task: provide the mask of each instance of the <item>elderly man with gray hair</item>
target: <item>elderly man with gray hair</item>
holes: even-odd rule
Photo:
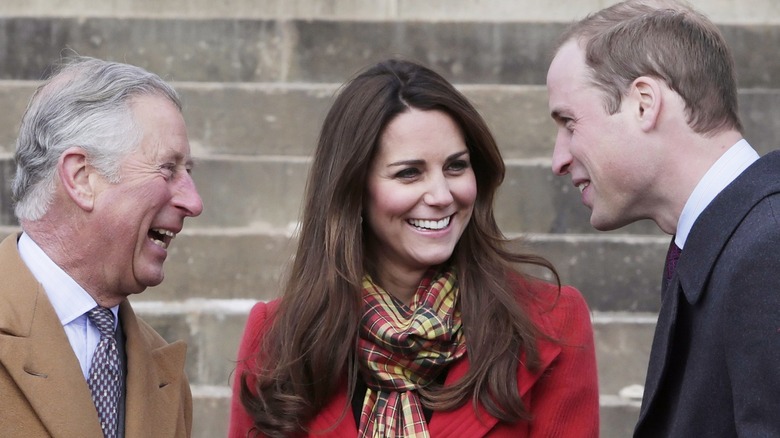
[[[14,208],[23,232],[5,238],[0,246],[0,436],[107,437],[183,437],[191,435],[192,397],[184,370],[186,346],[182,341],[170,344],[135,315],[127,298],[163,281],[163,265],[173,238],[182,230],[184,218],[200,215],[203,205],[190,174],[193,165],[178,94],[158,76],[134,66],[78,56],[67,61],[34,93],[22,121],[15,155],[17,170],[13,183]]]

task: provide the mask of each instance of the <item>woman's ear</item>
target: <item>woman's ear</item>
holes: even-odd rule
[[[629,109],[634,112],[642,130],[646,132],[655,128],[658,122],[663,105],[663,99],[662,88],[659,80],[651,77],[641,76],[633,81],[630,87],[628,95],[629,105]]]
[[[87,160],[86,151],[79,147],[71,147],[62,153],[58,161],[57,170],[60,182],[65,192],[72,201],[82,209],[86,211],[91,211],[94,206],[95,191],[89,174],[95,170],[87,164]]]

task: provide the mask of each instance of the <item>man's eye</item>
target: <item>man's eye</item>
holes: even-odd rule
[[[176,168],[175,164],[169,163],[170,164],[165,164],[160,167],[163,173],[164,174],[168,177],[172,177],[175,173],[176,172]]]

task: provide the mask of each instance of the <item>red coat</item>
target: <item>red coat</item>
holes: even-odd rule
[[[528,307],[533,320],[542,331],[559,341],[555,342],[539,339],[538,346],[541,362],[540,371],[533,374],[523,367],[519,367],[518,376],[520,394],[534,418],[531,422],[501,423],[480,407],[479,418],[469,401],[454,411],[434,411],[428,426],[431,437],[534,437],[597,438],[599,430],[599,399],[593,334],[588,307],[580,293],[572,287],[564,287],[556,302],[557,288],[546,283],[518,280],[520,287],[531,288],[533,295],[543,298],[537,304]],[[252,420],[241,404],[238,394],[238,380],[246,367],[242,360],[255,357],[259,341],[279,303],[256,303],[250,314],[239,349],[237,369],[235,375],[229,432],[229,438],[244,438],[252,425]],[[331,401],[309,424],[313,437],[357,437],[357,429],[345,385],[333,397]],[[447,374],[445,385],[451,385],[466,374],[469,366],[468,354],[453,364]],[[335,427],[327,433],[315,433],[331,428]]]

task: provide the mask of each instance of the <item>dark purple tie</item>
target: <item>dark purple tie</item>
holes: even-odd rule
[[[673,238],[668,251],[666,259],[665,272],[665,277],[668,282],[671,279],[676,269],[676,266],[681,253],[681,249],[677,246]]]
[[[117,436],[117,414],[121,375],[118,350],[114,334],[114,314],[109,308],[95,307],[87,313],[88,318],[94,323],[101,333],[101,337],[93,356],[88,382],[101,424],[105,438],[113,438]]]

